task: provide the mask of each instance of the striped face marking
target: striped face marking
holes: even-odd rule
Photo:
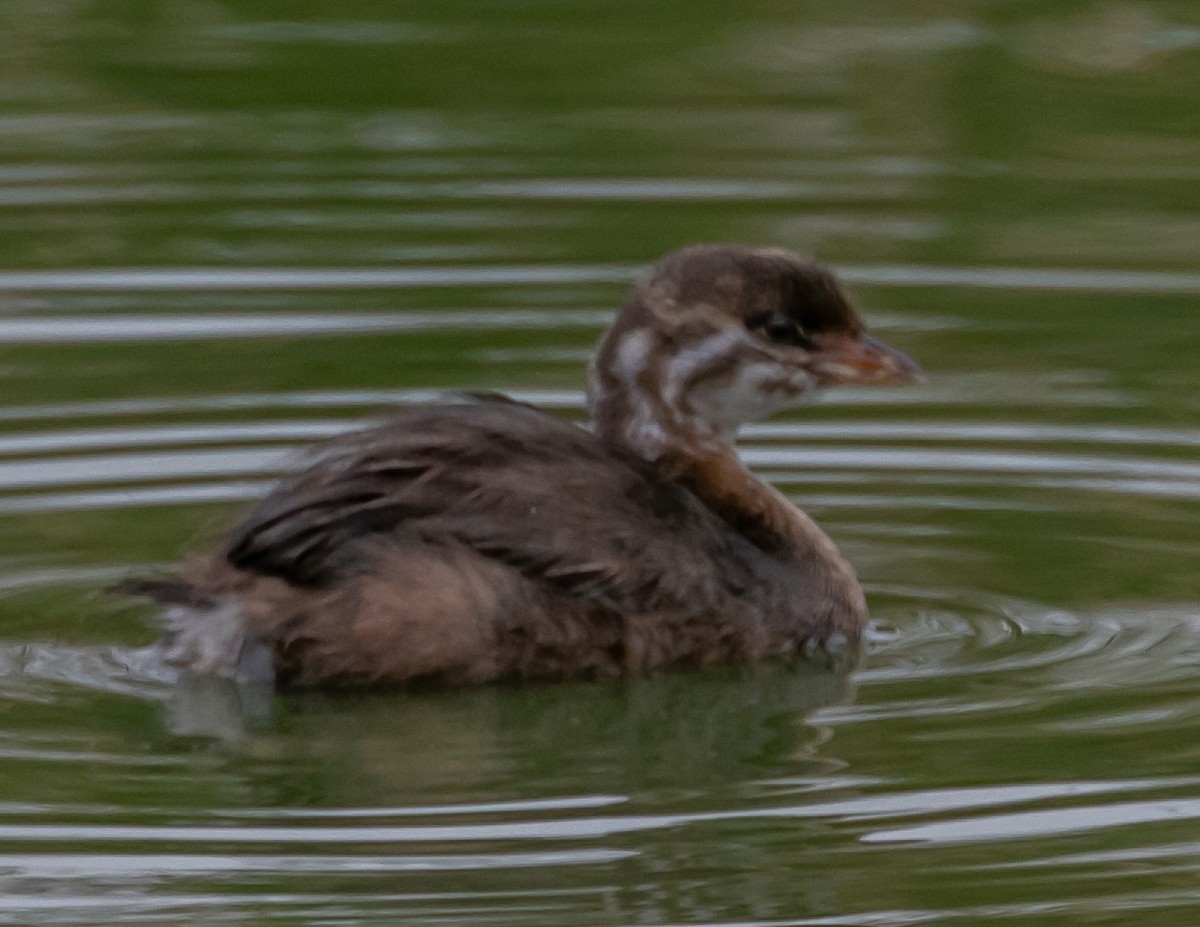
[[[787,369],[775,362],[750,362],[736,368],[731,375],[710,383],[697,383],[689,397],[688,403],[696,417],[711,422],[722,438],[732,440],[740,426],[747,422],[761,419],[790,406],[801,403],[813,393],[816,385],[814,379],[802,369]]]
[[[653,349],[653,337],[647,329],[635,329],[622,337],[618,345],[616,355],[615,373],[627,388],[637,388],[639,381],[647,371]]]
[[[740,426],[746,422],[759,419],[799,401],[816,386],[813,377],[800,367],[783,362],[762,346],[742,326],[729,326],[682,350],[668,360],[663,395],[666,404],[687,420],[691,430],[707,431],[720,440],[731,440]]]
[[[841,345],[861,342],[863,325],[828,273],[784,251],[727,245],[696,245],[667,254],[632,291],[616,323],[602,344],[592,382],[593,420],[600,433],[652,460],[677,453],[708,453],[729,447],[741,425],[803,402],[821,386],[837,382],[864,382],[860,371],[843,358],[867,357],[869,350],[841,351]]]
[[[641,327],[621,335],[607,368],[606,391],[619,394],[624,413],[621,429],[625,442],[650,460],[685,446],[713,449],[733,440],[740,425],[801,401],[816,386],[813,378],[796,363],[788,363],[754,337],[743,325],[716,325],[696,333],[695,338],[672,351],[668,350],[671,341]]]
[[[635,329],[622,337],[617,346],[613,372],[626,406],[626,419],[623,425],[624,436],[627,443],[649,459],[655,459],[673,445],[668,433],[667,416],[653,387],[658,375],[654,336],[647,329]]]

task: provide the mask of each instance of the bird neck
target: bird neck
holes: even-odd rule
[[[664,397],[659,371],[652,371],[632,382],[599,372],[594,375],[589,389],[589,403],[593,430],[606,442],[632,452],[653,464],[667,457],[707,455],[718,452],[731,445],[733,435],[721,433],[679,408]]]
[[[840,555],[823,530],[776,489],[755,477],[742,463],[733,444],[733,436],[713,430],[692,428],[687,420],[671,414],[669,409],[646,398],[592,391],[592,427],[604,442],[647,460],[666,476],[687,489],[715,514],[759,548],[776,555],[811,554],[814,545],[840,562]]]
[[[743,464],[731,445],[717,451],[703,454],[667,454],[658,461],[659,467],[698,498],[708,508],[760,549],[778,556],[810,556],[815,550],[832,560],[843,562],[838,549],[819,526],[775,488],[755,477]]]
[[[589,399],[592,428],[604,442],[651,462],[662,474],[683,486],[731,527],[761,549],[780,557],[822,557],[852,576],[852,572],[828,537],[811,519],[774,488],[755,477],[742,463],[734,446],[736,429],[712,423],[671,399],[669,371],[654,362],[653,342],[641,332],[621,333],[618,327],[605,338],[591,372]]]

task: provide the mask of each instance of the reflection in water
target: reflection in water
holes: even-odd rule
[[[666,676],[617,683],[486,688],[478,691],[362,697],[305,695],[289,698],[286,732],[254,728],[264,717],[262,692],[213,679],[189,678],[170,695],[172,725],[180,731],[214,735],[256,751],[282,735],[288,742],[288,752],[319,768],[353,770],[356,778],[369,778],[372,793],[432,792],[453,782],[456,789],[471,791],[497,779],[531,777],[543,782],[549,795],[605,788],[622,796],[661,789],[686,790],[750,777],[782,760],[818,771],[839,765],[814,754],[823,734],[803,723],[811,709],[850,697],[846,673],[807,667],[770,666]]]
[[[135,889],[149,878],[159,884],[145,910],[177,905],[193,911],[201,896],[188,894],[190,878],[279,881],[297,901],[323,908],[335,896],[353,901],[384,889],[380,879],[405,874],[406,882],[390,886],[394,909],[419,911],[422,898],[486,909],[522,893],[541,898],[549,878],[568,899],[591,896],[620,872],[636,881],[650,876],[672,857],[694,856],[688,833],[773,818],[842,816],[851,810],[808,811],[794,802],[839,766],[818,753],[826,733],[803,722],[812,707],[848,697],[846,675],[813,669],[768,666],[602,684],[401,695],[269,698],[209,679],[164,686],[158,671],[123,654],[72,661],[76,674],[71,686],[42,687],[50,703],[81,685],[112,693],[110,667],[120,662],[166,710],[166,719],[178,738],[219,737],[225,757],[211,772],[227,784],[196,811],[206,822],[164,820],[154,806],[198,771],[190,765],[143,771],[144,798],[121,808],[43,811],[13,808],[0,825],[0,842],[10,849],[10,863],[0,854],[0,880],[15,911],[35,912],[34,896],[48,885],[68,899],[88,885]],[[108,754],[98,731],[91,750],[26,756],[26,760],[93,768],[103,780],[125,766],[123,757]],[[636,890],[610,903],[631,914],[651,903]],[[787,768],[791,776],[765,790],[751,786],[764,773]],[[53,660],[30,665],[31,677],[56,678]],[[666,844],[650,854],[637,843],[653,832]],[[738,908],[755,903],[736,889],[727,899]],[[247,886],[240,903],[270,903]],[[94,847],[92,854],[55,853],[56,847]],[[63,727],[60,738],[88,727],[82,719]],[[238,793],[255,796],[251,804],[231,799]]]

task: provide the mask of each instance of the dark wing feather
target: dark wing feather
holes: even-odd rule
[[[405,541],[455,541],[506,564],[532,580],[621,609],[647,609],[669,604],[679,608],[691,600],[715,601],[732,581],[736,586],[745,543],[687,492],[638,459],[607,447],[589,433],[522,404],[506,401],[476,401],[401,410],[384,424],[341,438],[319,450],[315,462],[264,499],[230,536],[225,557],[242,570],[280,577],[297,585],[322,586],[352,572],[369,558],[368,548],[383,536]]]

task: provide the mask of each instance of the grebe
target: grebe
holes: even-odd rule
[[[478,683],[504,679],[596,678],[666,667],[781,656],[816,648],[853,649],[867,616],[865,598],[852,568],[814,521],[740,463],[733,444],[739,426],[806,399],[822,386],[912,383],[921,372],[907,356],[871,338],[831,274],[783,250],[698,244],[668,253],[636,285],[598,349],[590,377],[591,431],[563,422],[525,404],[494,396],[399,409],[383,422],[333,440],[316,450],[307,468],[284,481],[244,517],[212,556],[175,579],[133,581],[125,587],[169,604],[167,660],[186,669],[303,688]]]

